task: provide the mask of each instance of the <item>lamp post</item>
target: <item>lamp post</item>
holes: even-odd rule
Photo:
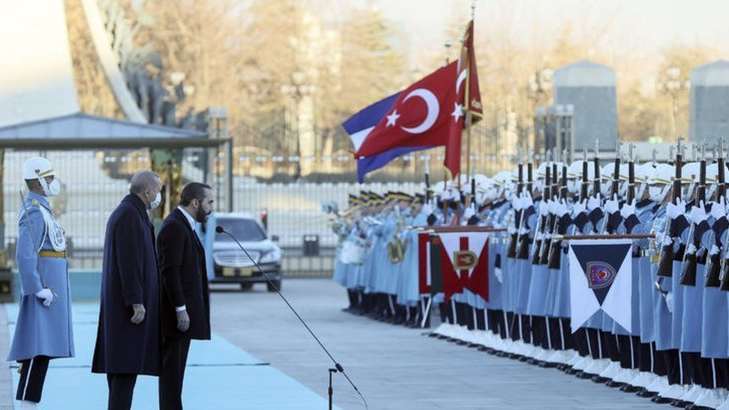
[[[682,79],[682,73],[680,67],[672,66],[666,69],[664,79],[658,83],[658,89],[661,93],[669,95],[671,99],[671,130],[673,139],[677,141],[678,139],[677,119],[678,113],[678,103],[681,93],[690,88],[690,81]]]
[[[295,131],[295,153],[298,160],[295,164],[295,170],[294,179],[298,179],[301,175],[302,171],[302,162],[303,162],[301,145],[302,129],[302,99],[309,96],[315,91],[315,85],[305,84],[306,76],[302,71],[294,71],[291,76],[291,83],[282,85],[280,90],[283,94],[292,98],[294,103],[293,114]]]
[[[551,68],[545,67],[534,72],[529,78],[527,86],[527,96],[531,103],[531,113],[533,118],[530,131],[526,143],[526,150],[529,151],[531,144],[531,149],[535,152],[540,152],[539,142],[537,138],[537,120],[536,109],[552,89],[552,83],[553,71]]]

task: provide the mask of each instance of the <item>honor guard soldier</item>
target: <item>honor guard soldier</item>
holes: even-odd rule
[[[50,359],[74,357],[71,312],[70,290],[66,256],[66,244],[64,231],[55,219],[48,198],[60,194],[61,185],[49,161],[39,156],[24,161],[22,174],[29,192],[23,199],[19,217],[16,259],[21,285],[20,306],[13,341],[7,360],[20,362],[20,376],[16,398],[22,402],[20,408],[34,408],[41,399],[44,382]]]

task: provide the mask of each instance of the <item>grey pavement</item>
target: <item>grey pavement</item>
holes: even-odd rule
[[[283,292],[342,365],[367,398],[370,409],[547,409],[654,409],[671,407],[656,405],[645,399],[568,375],[554,369],[543,369],[513,360],[500,358],[440,340],[422,336],[423,331],[379,322],[342,312],[341,308],[346,306],[346,292],[331,280],[317,279],[284,280]],[[302,383],[321,396],[326,397],[329,360],[276,294],[267,293],[263,285],[258,285],[250,292],[214,292],[212,298],[213,329],[242,349],[266,361]],[[334,402],[343,409],[364,409],[363,405],[341,375],[335,375]]]
[[[553,369],[543,369],[512,360],[499,358],[461,346],[423,336],[423,331],[386,324],[342,312],[346,304],[346,292],[333,282],[325,279],[290,279],[283,282],[283,292],[316,332],[367,398],[370,409],[524,409],[643,409],[670,408],[588,381],[580,380]],[[291,376],[321,396],[326,398],[330,361],[276,294],[266,292],[265,286],[258,285],[251,291],[216,290],[212,295],[213,330],[237,346]],[[363,409],[361,402],[341,375],[334,375],[334,403],[342,409]],[[11,409],[13,394],[8,363],[0,359],[0,409]],[[8,350],[9,338],[5,309],[0,303],[0,358],[5,359]]]

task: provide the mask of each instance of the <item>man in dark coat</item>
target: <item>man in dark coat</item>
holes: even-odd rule
[[[196,231],[197,223],[204,223],[212,211],[214,200],[210,186],[199,183],[190,183],[184,187],[181,193],[180,206],[166,218],[160,230],[157,240],[161,280],[160,313],[162,325],[162,367],[159,380],[159,401],[161,410],[182,410],[181,396],[186,362],[191,339],[210,340],[210,317],[208,281],[206,267],[205,251]]]
[[[111,215],[107,223],[105,240],[98,330],[91,372],[107,374],[109,391],[108,410],[127,410],[131,407],[133,391],[137,375],[158,375],[160,364],[159,278],[154,238],[154,229],[149,219],[148,210],[156,208],[160,202],[161,181],[157,175],[147,170],[133,175],[129,193]]]

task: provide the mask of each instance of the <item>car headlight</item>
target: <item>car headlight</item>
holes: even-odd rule
[[[281,257],[281,253],[280,249],[275,249],[263,254],[260,259],[259,263],[268,263],[279,262]]]

